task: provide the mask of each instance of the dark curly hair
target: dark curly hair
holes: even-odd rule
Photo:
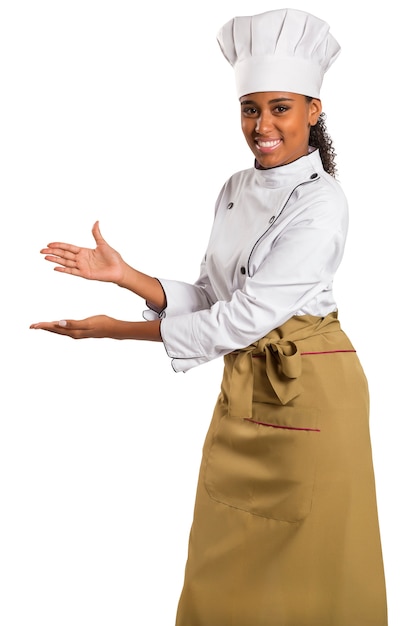
[[[311,127],[310,130],[309,145],[315,148],[318,148],[323,165],[325,171],[334,177],[336,177],[337,169],[335,159],[336,154],[334,149],[332,140],[328,133],[325,121],[327,116],[322,112],[319,117],[316,125]],[[306,97],[309,102],[313,99],[309,97]]]

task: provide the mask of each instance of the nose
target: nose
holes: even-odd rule
[[[261,111],[256,123],[255,129],[258,134],[262,135],[266,135],[272,130],[273,126],[273,117],[270,111]]]

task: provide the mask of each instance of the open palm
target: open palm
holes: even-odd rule
[[[94,249],[80,247],[70,244],[59,242],[49,243],[47,247],[41,250],[41,254],[45,254],[45,259],[57,264],[54,270],[93,280],[112,282],[118,282],[123,275],[123,271],[126,264],[119,253],[108,245],[101,235],[98,221],[93,226],[92,233],[96,243],[96,248]]]

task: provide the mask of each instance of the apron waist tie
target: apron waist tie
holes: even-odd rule
[[[302,369],[302,361],[301,354],[296,342],[312,336],[340,330],[340,325],[337,318],[337,312],[333,312],[323,318],[311,316],[295,316],[283,325],[249,346],[227,355],[225,359],[233,358],[229,394],[229,414],[233,417],[252,417],[253,390],[254,382],[253,357],[264,356],[266,375],[279,401],[284,405],[302,393],[302,386],[300,380]]]
[[[300,353],[295,343],[291,341],[281,340],[272,342],[266,337],[248,347],[243,349],[236,354],[232,372],[229,401],[229,412],[232,417],[252,417],[253,387],[253,356],[265,356],[265,368],[267,377],[281,403],[285,405],[301,393],[302,389],[301,384],[298,379],[301,374],[302,366]]]

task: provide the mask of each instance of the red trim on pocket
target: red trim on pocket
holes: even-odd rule
[[[320,429],[308,428],[294,427],[278,425],[257,421],[250,418],[242,418],[246,421],[256,424],[269,427],[280,429],[292,430],[297,431],[319,432],[320,432]]]

